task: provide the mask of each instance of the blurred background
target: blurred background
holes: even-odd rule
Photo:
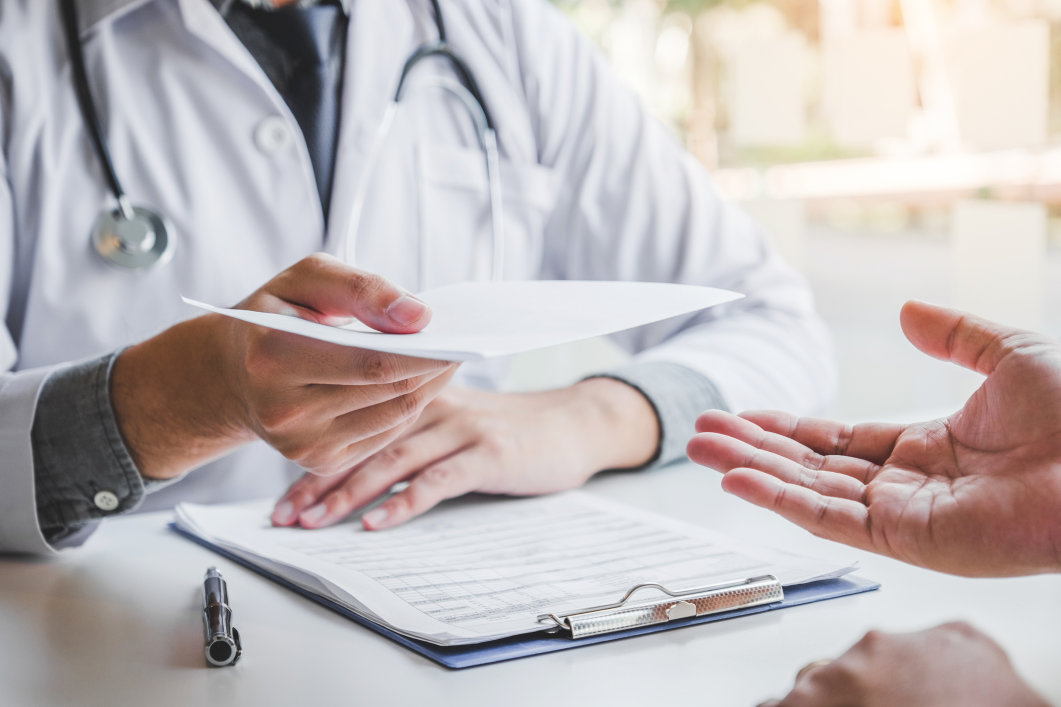
[[[1061,335],[1061,70],[1061,21],[1061,0],[554,0],[599,46],[621,77],[710,170],[721,193],[750,211],[784,255],[812,284],[820,310],[834,334],[841,385],[831,414],[849,420],[925,417],[956,408],[978,384],[980,377],[919,355],[904,339],[898,326],[898,308],[909,297],[956,306],[1011,324]],[[552,352],[517,365],[518,373],[572,358],[571,352]]]

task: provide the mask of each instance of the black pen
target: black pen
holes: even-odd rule
[[[205,637],[205,655],[207,662],[211,665],[219,667],[235,664],[242,654],[242,648],[238,631],[232,625],[232,613],[229,603],[226,583],[215,567],[209,567],[206,572],[203,587],[203,617]]]

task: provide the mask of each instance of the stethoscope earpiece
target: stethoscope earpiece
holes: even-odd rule
[[[165,264],[173,255],[173,241],[170,237],[168,228],[160,215],[150,209],[122,205],[126,207],[101,212],[93,226],[91,240],[95,250],[108,264],[121,269],[136,271],[146,270],[156,265]]]

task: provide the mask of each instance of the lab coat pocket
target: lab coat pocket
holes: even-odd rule
[[[429,266],[426,276],[426,286],[431,287],[457,281],[490,279],[496,251],[500,259],[502,276],[506,279],[528,279],[536,277],[540,271],[544,228],[557,196],[556,178],[551,169],[537,164],[502,159],[500,167],[501,198],[498,206],[502,216],[500,233],[495,233],[485,152],[475,149],[421,144],[417,151],[419,189],[421,196],[420,229],[425,250],[421,257]]]

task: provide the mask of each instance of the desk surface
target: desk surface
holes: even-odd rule
[[[860,575],[883,582],[880,591],[794,608],[461,671],[447,670],[167,530],[168,513],[143,514],[110,521],[82,548],[53,559],[0,559],[0,701],[5,705],[333,705],[600,705],[751,705],[786,692],[797,670],[811,660],[838,655],[870,628],[912,630],[959,618],[969,620],[1003,644],[1021,673],[1051,701],[1061,705],[1061,630],[1061,575],[999,580],[972,580],[941,575],[822,541],[720,491],[718,474],[689,465],[646,474],[613,474],[591,481],[589,491],[688,520],[812,554],[861,561]],[[216,563],[228,579],[235,624],[243,636],[245,655],[232,669],[206,669],[202,654],[200,583],[204,568]]]

